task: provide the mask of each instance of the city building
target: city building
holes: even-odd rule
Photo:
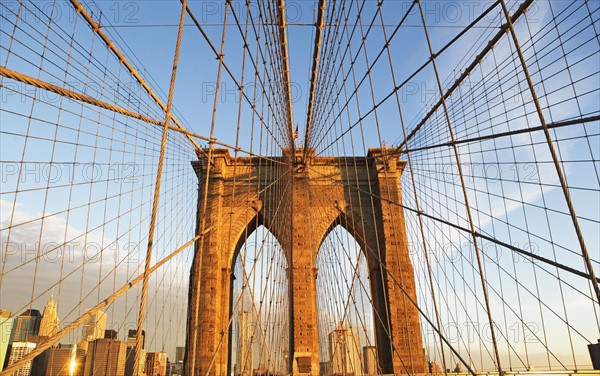
[[[133,375],[134,371],[135,357],[135,347],[131,347],[127,346],[126,352],[125,375]],[[138,360],[138,375],[142,375],[145,373],[146,363],[146,357],[147,357],[145,349],[141,349],[140,354]]]
[[[167,361],[167,369],[166,376],[181,376],[182,374],[181,368],[178,366],[180,365],[174,362]]]
[[[252,308],[240,311],[238,315],[237,330],[238,335],[237,338],[237,352],[236,363],[234,367],[234,374],[239,375],[250,375],[253,368],[253,358],[252,337],[254,334],[253,313]]]
[[[35,349],[37,343],[29,342],[23,342],[17,341],[12,343],[11,350],[9,358],[8,365],[9,366],[15,363],[20,360],[26,355]],[[32,375],[32,369],[33,361],[29,361],[15,372],[11,376],[28,376]]]
[[[55,335],[59,330],[59,319],[57,311],[57,308],[52,295],[44,309],[39,328],[39,336],[44,337],[49,337]]]
[[[9,346],[13,341],[14,328],[15,324],[15,320],[12,316],[11,312],[6,310],[0,310],[0,370],[2,370],[5,363],[8,359],[9,353]]]
[[[126,351],[126,343],[115,339],[101,338],[89,342],[84,369],[83,376],[125,376]]]
[[[593,344],[588,344],[588,349],[592,363],[592,366],[594,370],[600,370],[600,338],[597,343]]]
[[[185,347],[181,347],[177,346],[175,350],[175,361],[169,363],[167,372],[167,376],[181,376],[183,373],[183,364],[185,353]]]
[[[148,352],[146,358],[146,376],[166,376],[167,364],[167,356],[166,352]]]
[[[83,325],[82,332],[82,337],[78,347],[87,353],[89,342],[98,339],[104,338],[106,326],[107,318],[106,312],[98,311]]]
[[[171,363],[170,374],[170,376],[179,376],[183,375],[183,359],[185,356],[185,347],[181,346],[177,346],[175,349],[175,362]]]
[[[15,350],[15,356],[17,357],[15,361],[20,360],[23,356],[28,354],[31,350],[28,348],[32,347],[33,349],[37,347],[37,345],[45,341],[48,338],[36,335],[27,335],[26,341],[18,343],[30,344],[22,347],[15,349],[16,340],[12,345],[9,345],[9,349],[11,355],[13,354],[13,350]],[[47,350],[35,357],[32,361],[28,362],[27,368],[28,368],[31,375],[41,375],[45,374],[47,363]]]
[[[137,330],[133,329],[134,330],[128,330],[127,345],[127,347],[135,347],[136,340],[137,334]],[[145,332],[146,331],[142,330],[142,348],[145,348]]]
[[[85,360],[85,352],[73,345],[65,345],[59,344],[58,346],[47,350],[47,364],[45,372],[45,376],[79,376],[83,375]]]
[[[363,349],[363,359],[364,375],[378,375],[377,355],[375,346],[364,346]]]
[[[27,341],[27,336],[36,336],[39,334],[39,330],[42,317],[41,313],[35,309],[28,309],[17,317],[13,337],[13,342],[23,342]]]
[[[331,375],[362,375],[362,367],[360,359],[360,354],[358,340],[351,329],[340,324],[334,331],[329,334],[329,345],[331,368]]]
[[[106,327],[107,317],[106,313],[101,311],[97,311],[83,326],[82,333],[82,341],[92,341],[96,339],[99,339],[104,337]]]
[[[177,348],[176,346],[175,363],[183,363],[185,355],[185,349],[187,348],[180,346],[182,347],[178,346]]]
[[[138,331],[134,329],[128,331],[127,343],[126,360],[126,366],[125,370],[127,375],[132,375],[134,371],[135,367],[136,347],[136,342]],[[139,355],[137,364],[138,374],[139,376],[145,372],[146,364],[146,351],[144,350],[145,346],[145,332],[143,329],[141,334],[142,340],[142,348]]]
[[[104,338],[107,339],[117,339],[118,337],[118,333],[116,330],[112,329],[106,329],[104,333]]]

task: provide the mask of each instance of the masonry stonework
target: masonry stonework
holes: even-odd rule
[[[232,311],[231,292],[233,279],[232,270],[238,253],[250,233],[262,224],[278,239],[288,262],[290,318],[289,371],[295,375],[319,375],[319,351],[317,317],[316,280],[318,273],[315,262],[320,245],[332,229],[340,224],[353,235],[366,255],[373,304],[377,357],[382,373],[423,373],[427,371],[420,330],[413,268],[409,257],[402,201],[400,178],[405,165],[391,149],[370,149],[367,157],[316,157],[311,149],[304,164],[297,163],[301,157],[284,150],[284,156],[265,159],[249,157],[232,158],[226,149],[213,149],[210,175],[207,180],[208,160],[205,153],[193,164],[199,179],[198,213],[205,212],[205,218],[198,217],[198,227],[204,234],[196,244],[190,279],[186,358],[185,363],[186,375],[207,375],[228,375],[230,352],[229,319]],[[205,188],[208,197],[204,203]]]

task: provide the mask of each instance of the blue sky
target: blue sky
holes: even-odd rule
[[[97,301],[139,271],[143,256],[122,264],[131,247],[141,249],[146,239],[161,129],[39,90],[4,78],[2,92],[2,240],[13,239],[33,253],[9,256],[5,269],[24,263],[42,244],[74,242],[74,260],[62,264],[61,276],[75,269],[68,282],[87,289],[61,287],[64,301],[59,306],[61,318],[72,319],[87,305]],[[540,131],[458,146],[477,230],[515,246],[533,248],[542,255],[583,271],[579,248],[544,138]],[[163,114],[67,4],[38,4],[22,14],[21,29],[12,30],[17,2],[3,2],[1,65],[162,120]],[[431,63],[397,91],[404,117],[400,118],[396,101],[393,82],[386,52],[375,63],[370,77],[356,90],[362,121],[354,97],[345,111],[339,112],[356,86],[348,68],[354,58],[354,73],[359,81],[382,50],[384,40],[381,26],[370,29],[363,45],[360,27],[356,28],[338,76],[338,65],[321,67],[330,73],[329,116],[316,130],[333,129],[315,146],[319,155],[361,155],[382,141],[397,146],[403,139],[401,119],[409,132],[440,97]],[[598,2],[577,3],[538,1],[515,26],[548,123],[599,114],[599,73]],[[491,286],[512,286],[508,291],[492,293],[492,306],[503,313],[504,330],[520,321],[506,308],[521,301],[535,324],[545,318],[549,345],[569,364],[573,363],[565,338],[571,333],[559,319],[566,317],[575,328],[592,342],[599,335],[598,312],[592,309],[587,282],[560,271],[563,284],[557,284],[555,268],[546,273],[526,263],[515,264],[507,249],[500,249],[500,262],[485,264]],[[528,128],[540,125],[522,72],[514,68],[514,46],[506,34],[447,103],[457,139]],[[176,1],[111,2],[87,3],[95,19],[100,19],[107,33],[166,103],[180,8]],[[598,121],[552,130],[582,229],[598,275],[600,250],[598,175],[600,155]],[[174,99],[177,118],[191,131],[207,136],[210,132],[218,61],[188,17],[184,31]],[[189,166],[195,151],[180,137],[170,137],[163,191],[157,259],[188,240],[193,232],[194,210],[184,202],[196,202],[195,177]],[[456,298],[464,292],[474,306],[481,286],[451,280],[449,276],[463,268],[472,273],[473,250],[468,236],[441,223],[426,219],[428,248],[441,259],[436,265],[440,293],[447,297],[445,321],[463,322],[472,320]],[[461,224],[466,216],[451,148],[432,148],[412,153],[418,200],[427,213]],[[287,2],[294,125],[299,124],[301,143],[305,129],[316,3],[312,1]],[[258,121],[243,99],[238,137],[239,92],[233,80],[223,71],[214,133],[217,140],[262,154],[278,155],[281,136],[260,135]],[[57,278],[55,259],[38,265],[30,262],[4,279],[1,304],[14,311],[25,307],[33,296],[36,308],[42,308]],[[445,91],[497,31],[500,17],[494,10],[435,60]],[[492,3],[423,1],[424,12],[434,51],[438,51]],[[409,77],[429,56],[419,14],[413,9],[389,45],[397,85]],[[219,49],[224,11],[222,2],[189,2],[212,43]],[[184,254],[163,279],[152,280],[159,292],[181,306],[182,294],[174,294],[174,286],[185,285],[190,254]],[[224,60],[236,79],[241,81],[243,40],[229,11]],[[438,110],[409,144],[411,148],[425,147],[450,140],[443,113]],[[406,1],[387,1],[382,11],[388,38],[410,4]],[[106,255],[82,269],[82,249],[94,242],[101,249],[117,248],[116,256]],[[408,167],[402,178],[405,206],[417,207]],[[244,74],[246,95],[253,99],[257,78],[248,60]],[[410,242],[420,243],[417,217],[406,211]],[[362,13],[364,30],[373,17],[380,23],[374,3],[368,2]],[[135,317],[135,290],[125,306],[134,311],[114,313],[115,320]],[[526,286],[549,301],[556,316],[521,289]],[[579,363],[587,361],[583,337],[573,333]],[[61,174],[50,182],[42,164],[51,161]],[[421,255],[414,256],[418,279],[428,280]],[[246,21],[245,8],[237,0],[233,5],[243,27]],[[157,303],[150,319],[161,322],[161,295],[156,295]],[[427,283],[422,282],[422,303],[431,315],[431,301],[427,299]],[[36,286],[16,284],[25,275],[35,274]],[[43,20],[53,10],[54,24],[43,43],[48,28]],[[378,111],[363,115],[373,108],[371,82]],[[357,7],[353,1],[349,19],[356,19]],[[544,352],[539,342],[530,345],[534,352]],[[169,336],[161,329],[154,343]],[[344,137],[332,140],[331,135],[349,131]],[[519,3],[509,0],[508,6],[513,12]],[[33,169],[27,175],[21,160]],[[9,43],[14,32],[19,42]],[[169,312],[183,322],[175,309]],[[346,44],[348,33],[339,38]],[[259,98],[257,107],[267,104]]]

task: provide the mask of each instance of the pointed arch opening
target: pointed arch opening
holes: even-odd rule
[[[287,260],[280,244],[272,233],[264,226],[258,223],[254,228],[250,227],[245,236],[241,238],[233,258],[230,309],[231,328],[230,337],[229,375],[274,374],[283,374],[287,373],[289,350],[289,298]]]
[[[321,374],[351,374],[358,375],[378,373],[374,328],[374,315],[369,278],[369,270],[365,253],[359,243],[338,220],[332,226],[322,241],[317,255],[316,264],[318,269],[317,284],[317,299],[319,338],[319,350],[321,365]]]

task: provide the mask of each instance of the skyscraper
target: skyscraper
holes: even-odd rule
[[[117,339],[118,337],[118,333],[116,330],[112,329],[108,329],[104,331],[104,338],[109,339]]]
[[[83,370],[85,363],[85,353],[83,350],[79,349],[72,345],[60,345],[57,347],[48,349],[47,364],[45,376],[79,376],[83,374]]]
[[[329,344],[331,367],[331,373],[338,375],[363,375],[360,357],[359,346],[358,340],[351,329],[340,324],[334,331],[329,334]]]
[[[37,310],[33,309],[28,309],[17,317],[13,339],[16,342],[25,342],[28,336],[37,336],[39,333],[40,324],[42,317],[41,313]]]
[[[238,324],[237,351],[237,356],[235,369],[235,373],[239,375],[250,375],[253,368],[253,358],[252,337],[254,333],[253,326],[253,313],[252,308],[245,310],[239,311]]]
[[[181,346],[177,346],[175,349],[175,362],[173,365],[171,373],[172,375],[176,375],[181,376],[183,373],[183,359],[185,356],[185,347]]]
[[[9,358],[8,365],[9,366],[15,363],[20,360],[26,355],[35,349],[36,344],[32,342],[13,342]],[[11,376],[30,376],[32,367],[33,361],[29,361],[15,372]]]
[[[56,306],[54,300],[52,295],[44,309],[42,318],[41,318],[39,330],[39,336],[44,337],[49,337],[58,333],[59,329],[59,319]]]
[[[128,331],[127,346],[128,347],[135,347],[136,340],[137,336],[137,330],[133,329]],[[145,348],[145,332],[146,331],[142,330],[142,348]]]
[[[0,370],[2,370],[6,359],[9,355],[8,351],[9,344],[13,343],[13,338],[15,322],[15,319],[11,317],[11,312],[4,310],[0,310]]]
[[[132,375],[135,367],[136,345],[136,340],[138,331],[134,329],[128,331],[127,345],[126,358],[126,366],[125,370],[127,375]],[[146,331],[142,330],[142,348],[139,355],[138,360],[137,369],[138,367],[138,373],[140,376],[145,369],[146,365],[146,351],[144,350],[145,344],[145,332]]]
[[[363,349],[363,353],[364,371],[365,375],[378,375],[377,363],[376,346],[364,346]]]
[[[146,372],[147,376],[165,376],[166,374],[167,358],[167,354],[164,352],[151,352],[147,353],[146,362]]]
[[[183,363],[185,354],[185,347],[180,347],[179,345],[176,349],[175,362],[178,363]]]
[[[89,342],[83,375],[86,376],[125,376],[126,343],[115,339],[100,338]]]
[[[175,362],[171,364],[171,375],[175,375],[180,376],[183,374],[183,364],[185,353],[185,347],[181,347],[177,346],[175,352]]]
[[[134,371],[135,363],[135,347],[127,347],[126,352],[125,375],[133,375]],[[146,371],[145,372],[146,364],[146,359],[147,357],[145,349],[142,349],[141,348],[137,366],[138,370],[138,375],[143,375]]]
[[[87,353],[89,342],[93,341],[96,339],[104,338],[107,318],[106,312],[98,311],[83,325],[81,342],[80,340],[78,347]]]
[[[97,311],[95,315],[90,318],[83,326],[82,335],[82,341],[92,341],[96,339],[103,338],[105,333],[107,317],[106,313],[101,311]]]

